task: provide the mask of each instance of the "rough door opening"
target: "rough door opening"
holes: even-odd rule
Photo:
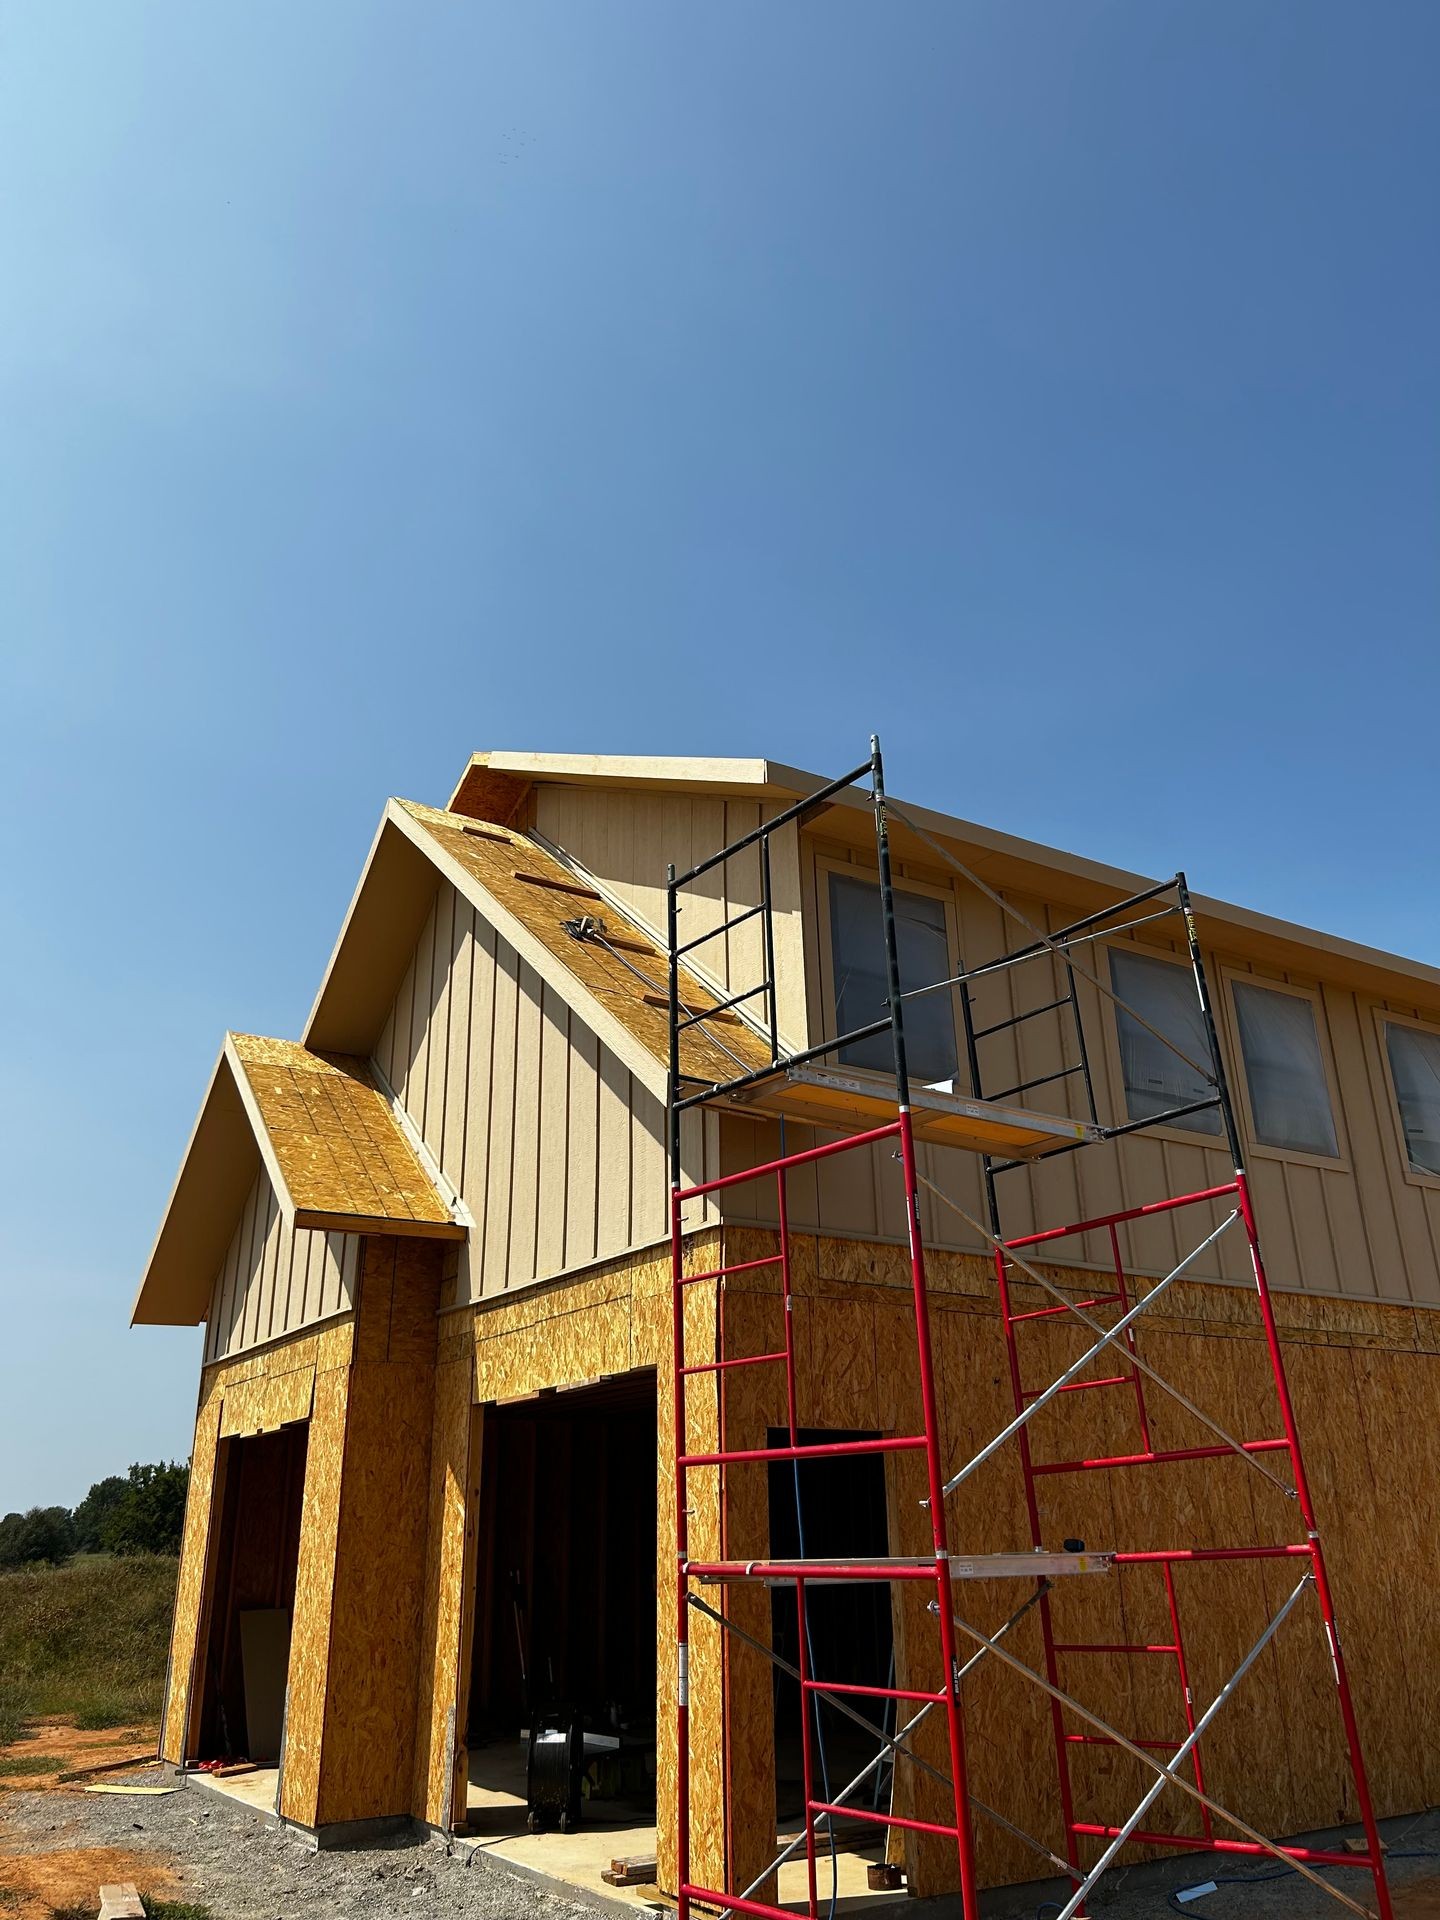
[[[775,1558],[805,1557],[850,1560],[889,1553],[884,1455],[864,1454],[799,1462],[771,1461],[768,1470],[770,1549]],[[883,1582],[808,1587],[805,1600],[813,1677],[882,1687],[894,1684],[891,1596]],[[819,1737],[814,1752],[816,1797],[829,1799],[874,1756],[877,1743],[827,1701],[816,1702]],[[801,1709],[798,1683],[776,1666],[774,1680],[777,1817],[782,1824],[798,1820],[802,1813]],[[798,1664],[798,1628],[794,1588],[772,1589],[772,1646],[791,1666]],[[806,1429],[799,1433],[800,1445],[875,1439],[873,1432]],[[882,1712],[891,1702],[859,1701],[877,1722],[892,1723]],[[788,1432],[772,1429],[767,1445],[788,1445]],[[889,1783],[885,1770],[876,1776],[879,1788]],[[869,1805],[873,1796],[862,1795],[856,1804]]]
[[[535,1714],[549,1710],[579,1715],[585,1736],[584,1823],[653,1821],[655,1797],[656,1595],[655,1587],[657,1394],[655,1370],[645,1369],[590,1386],[551,1393],[485,1412],[472,1678],[467,1741],[471,1754],[468,1824],[494,1830],[524,1804],[524,1738]]]
[[[221,1486],[218,1549],[214,1566],[199,1713],[188,1759],[246,1759],[262,1766],[275,1766],[280,1759],[309,1426],[303,1422],[268,1434],[223,1440],[217,1470]]]

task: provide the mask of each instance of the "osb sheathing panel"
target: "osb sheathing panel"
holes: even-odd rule
[[[663,1001],[667,962],[647,933],[607,902],[577,891],[570,871],[526,836],[497,826],[494,837],[470,835],[452,815],[403,800],[397,804],[607,1008],[620,1025],[662,1064],[668,1059],[668,1015]],[[768,1045],[737,1021],[692,1026],[681,1037],[681,1062],[684,1073],[711,1084],[731,1079],[740,1069],[769,1065]],[[597,914],[606,921],[610,934],[642,949],[620,958],[595,942],[579,942],[564,932],[564,923],[584,914]],[[687,974],[682,984],[686,1003],[697,1009],[716,1006],[716,997]],[[519,872],[552,884],[540,886],[516,877]]]
[[[471,1490],[477,1483],[480,1460],[471,1458],[472,1406],[474,1395],[474,1352],[468,1329],[451,1321],[442,1339],[435,1376],[435,1396],[430,1459],[429,1517],[420,1660],[420,1689],[412,1802],[415,1812],[432,1826],[449,1827],[453,1817],[454,1779],[463,1744],[463,1726],[457,1705],[466,1691],[462,1681],[462,1600],[473,1579],[469,1552],[474,1530]]]
[[[184,1527],[171,1639],[169,1679],[160,1750],[164,1758],[178,1765],[185,1757],[185,1745],[207,1563],[215,1469],[222,1397],[213,1387],[202,1391],[192,1450]]]
[[[1431,1316],[1391,1305],[1277,1294],[1275,1304],[1378,1802],[1390,1814],[1434,1802],[1440,1757],[1412,1732],[1440,1712],[1440,1621],[1425,1601],[1434,1543],[1415,1490],[1433,1480],[1440,1419],[1440,1366]],[[1294,1832],[1356,1817],[1319,1612],[1307,1596],[1204,1740],[1207,1788],[1270,1832]],[[797,1238],[794,1265],[802,1424],[918,1432],[913,1315],[896,1290],[909,1284],[904,1248]],[[1044,1538],[1141,1548],[1285,1542],[1297,1539],[1296,1504],[1244,1462],[1226,1459],[1104,1474],[1046,1476],[1038,1484]],[[1230,1432],[1250,1439],[1281,1431],[1253,1292],[1177,1281],[1140,1329],[1140,1352]],[[931,1253],[932,1332],[947,1471],[953,1471],[1013,1415],[990,1266],[969,1256]],[[990,1659],[966,1683],[967,1756],[974,1793],[1060,1851],[1048,1706],[1040,1691]],[[1213,1697],[1303,1571],[1280,1561],[1180,1567],[1175,1580],[1197,1706]],[[774,1829],[770,1694],[759,1659],[740,1650],[728,1660],[731,1859],[738,1874],[759,1871]],[[1184,1719],[1174,1663],[1160,1656],[1067,1656],[1061,1680],[1111,1722],[1148,1738],[1181,1738]],[[1170,1636],[1162,1574],[1139,1569],[1058,1584],[1051,1602],[1059,1640],[1166,1644]],[[1132,1388],[1071,1394],[1033,1419],[1032,1445],[1040,1462],[1139,1451],[1142,1443]],[[946,1505],[952,1548],[975,1553],[1029,1545],[1021,1479],[1013,1446],[975,1473]],[[1078,1817],[1111,1820],[1126,1812],[1146,1783],[1138,1764],[1112,1747],[1070,1748]],[[770,1350],[778,1327],[774,1269],[733,1276],[724,1296],[725,1355]],[[784,1416],[765,1368],[723,1375],[726,1446],[757,1445]],[[938,1638],[919,1583],[895,1594],[897,1653],[905,1685],[938,1685]],[[888,1457],[892,1550],[923,1553],[930,1546],[920,1461]],[[768,1539],[764,1466],[728,1469],[727,1552],[762,1551]],[[1043,1386],[1084,1349],[1083,1330],[1043,1321],[1021,1331],[1024,1385]],[[1038,1857],[981,1818],[976,1831],[981,1878],[992,1884],[1035,1876]],[[1161,1449],[1208,1443],[1215,1437],[1157,1387],[1145,1388],[1152,1445]],[[953,1846],[907,1833],[904,1844],[913,1892],[935,1892],[955,1882]],[[956,1608],[988,1633],[1025,1597],[1011,1582],[956,1584]],[[945,1790],[906,1766],[897,1774],[896,1811],[946,1818]],[[725,1229],[726,1262],[760,1257],[775,1245],[763,1230]],[[766,1640],[769,1610],[742,1588],[725,1591],[733,1617]],[[1040,1629],[1034,1610],[1008,1637],[1018,1658],[1039,1663]],[[933,1715],[917,1745],[936,1765],[947,1766],[943,1722]],[[1187,1802],[1171,1793],[1168,1817],[1181,1832],[1199,1830]],[[1091,1293],[1094,1274],[1047,1268],[1056,1284]],[[1016,1308],[1052,1303],[1037,1287],[1020,1284]],[[696,1701],[696,1744],[708,1726]],[[961,1633],[961,1660],[976,1647]]]
[[[345,1420],[341,1493],[334,1566],[333,1618],[341,1627],[330,1635],[323,1746],[315,1819],[322,1826],[409,1812],[411,1804],[428,1519],[429,1454],[434,1408],[434,1363],[442,1249],[431,1242],[377,1237],[366,1241],[355,1348]]]
[[[657,1526],[657,1797],[662,1809],[675,1801],[676,1626],[673,1606],[675,1515],[673,1471],[672,1322],[669,1248],[663,1246],[605,1263],[582,1280],[532,1288],[513,1300],[444,1317],[442,1343],[458,1328],[473,1345],[475,1399],[483,1405],[652,1365],[658,1369]],[[724,1742],[718,1736],[708,1748],[696,1743],[691,1782],[692,1866],[698,1876],[713,1879],[725,1871]],[[690,1683],[692,1713],[700,1726],[721,1727],[723,1658],[718,1627],[692,1620]],[[454,1662],[442,1673],[439,1645],[432,1654],[437,1685],[425,1741],[427,1808],[443,1807],[444,1732],[457,1700]],[[690,1545],[694,1556],[716,1556],[720,1546],[719,1471],[705,1468],[690,1474]],[[715,1352],[718,1300],[715,1284],[702,1282],[686,1290],[687,1357],[701,1361]],[[691,1451],[714,1450],[720,1429],[715,1381],[696,1380],[687,1394],[687,1440]],[[705,1231],[686,1236],[685,1270],[697,1274],[716,1266],[719,1232]],[[674,1823],[662,1819],[659,1832],[661,1882],[675,1884]],[[441,1524],[453,1543],[462,1529],[457,1494],[448,1484]]]
[[[326,1711],[346,1421],[352,1371],[347,1367],[316,1374],[306,1462],[302,1520],[288,1673],[285,1736],[278,1806],[281,1815],[309,1828],[316,1825]]]
[[[370,1074],[369,1063],[351,1056],[314,1053],[297,1043],[234,1033],[228,1043],[245,1078],[296,1213],[324,1216],[326,1224],[340,1224],[347,1218],[390,1223],[396,1233],[426,1228],[460,1237],[461,1233]]]
[[[224,1391],[220,1432],[222,1438],[272,1432],[284,1425],[309,1419],[314,1377],[313,1367],[280,1374],[269,1378],[254,1378],[236,1383]]]
[[[204,1606],[207,1568],[212,1557],[211,1525],[218,1441],[223,1435],[262,1430],[308,1413],[317,1371],[347,1366],[353,1334],[353,1320],[348,1316],[321,1330],[270,1344],[234,1361],[217,1363],[203,1369],[172,1633],[169,1682],[162,1740],[163,1755],[177,1762],[190,1756],[184,1750]],[[253,1418],[261,1425],[244,1424]]]

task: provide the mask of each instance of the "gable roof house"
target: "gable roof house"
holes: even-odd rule
[[[777,762],[489,752],[473,756],[444,808],[389,800],[300,1040],[226,1035],[133,1307],[136,1324],[204,1325],[203,1360],[161,1749],[176,1766],[246,1755],[249,1798],[324,1840],[385,1820],[503,1837],[499,1850],[547,1870],[547,1835],[526,1835],[517,1736],[548,1708],[582,1714],[592,1737],[587,1825],[610,1817],[657,1848],[659,1885],[678,1888],[677,1794],[689,1808],[689,1880],[738,1892],[764,1873],[802,1794],[792,1680],[763,1654],[857,1665],[871,1686],[931,1689],[929,1618],[913,1587],[816,1590],[801,1656],[794,1593],[743,1582],[701,1590],[748,1640],[695,1609],[688,1658],[688,1779],[677,1777],[675,1319],[685,1340],[688,1552],[699,1561],[779,1559],[809,1550],[847,1560],[930,1552],[915,1454],[860,1449],[917,1423],[907,1222],[891,1140],[803,1164],[789,1179],[784,1301],[773,1190],[731,1176],[877,1122],[887,1042],[850,1045],[828,1073],[764,1076],[876,1010],[876,842],[868,795],[850,788],[788,818],[821,781]],[[901,965],[949,985],[906,1009],[938,1420],[946,1463],[960,1462],[1084,1350],[1053,1318],[1026,1329],[1028,1381],[1010,1380],[979,1144],[1019,1162],[1005,1190],[1005,1238],[1126,1215],[1025,1257],[1071,1300],[1090,1300],[1116,1260],[1137,1292],[1167,1286],[1134,1351],[1188,1390],[1206,1423],[1165,1397],[1096,1392],[1044,1407],[1032,1422],[1045,1540],[1162,1547],[1292,1539],[1296,1512],[1259,1474],[1281,1440],[1246,1239],[1197,1240],[1158,1197],[1230,1188],[1233,1156],[1183,1053],[1197,1032],[1183,924],[1107,914],[1151,883],[963,820],[906,807],[892,839]],[[1440,1617],[1425,1598],[1435,1550],[1412,1497],[1440,1462],[1440,971],[1197,895],[1193,911],[1336,1597],[1377,1811],[1393,1814],[1440,1801]],[[1048,1603],[1071,1651],[1067,1686],[1105,1685],[1119,1727],[1183,1736],[1182,1695],[1167,1650],[1172,1602],[1184,1612],[1193,1696],[1208,1699],[1283,1597],[1277,1559],[1072,1581]],[[1300,1833],[1357,1817],[1325,1642],[1285,1628],[1245,1676],[1248,1703],[1205,1734],[1206,1789],[1271,1833]],[[996,1660],[964,1685],[970,1789],[1005,1819],[976,1821],[976,1868],[990,1885],[1049,1873],[1012,1828],[1059,1850],[1049,1708]],[[671,1288],[667,877],[785,815],[774,833],[689,888],[681,921],[679,1085],[744,1089],[684,1106],[679,1141],[681,1289]],[[937,1835],[934,1776],[898,1763],[880,1806],[913,1894],[955,1885],[955,1848]],[[986,1461],[953,1500],[951,1543],[970,1555],[1032,1548],[1014,1449]],[[1070,1724],[1072,1825],[1098,1831],[1144,1787],[1133,1761]],[[828,1709],[816,1720],[833,1783],[853,1774],[849,1721]],[[982,970],[1017,945],[1008,912],[1037,929],[1038,973]],[[787,1429],[849,1449],[825,1463],[778,1458]],[[1015,1606],[1014,1588],[982,1579],[965,1598],[994,1622]],[[1049,936],[1093,915],[1068,984]],[[1164,1457],[1154,1473],[1068,1474],[1066,1463]],[[803,1900],[804,1859],[763,1881],[761,1899]],[[755,1365],[782,1340],[796,1351],[797,1404],[786,1408],[784,1371]],[[1109,1147],[1050,1153],[1087,1138],[1086,1088]],[[972,1138],[983,1048],[991,1134]],[[1067,1048],[1072,1013],[1089,1035],[1083,1078]],[[1012,1643],[1033,1665],[1041,1647],[1031,1614]],[[938,1720],[916,1750],[945,1761]]]

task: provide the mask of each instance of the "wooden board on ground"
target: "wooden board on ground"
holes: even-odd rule
[[[99,1920],[145,1920],[145,1911],[135,1883],[101,1884],[99,1891]]]

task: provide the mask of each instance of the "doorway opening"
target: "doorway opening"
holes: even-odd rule
[[[583,1743],[580,1824],[608,1828],[653,1828],[655,1799],[657,1443],[656,1371],[645,1368],[589,1386],[541,1394],[522,1402],[486,1409],[483,1428],[479,1538],[467,1742],[471,1754],[467,1824],[473,1832],[524,1832],[528,1807],[526,1768],[531,1723],[578,1722]]]
[[[770,1552],[776,1560],[805,1557],[844,1561],[886,1555],[890,1549],[883,1454],[861,1454],[798,1461],[770,1461],[768,1468]],[[807,1586],[806,1601],[810,1672],[814,1677],[881,1687],[894,1685],[894,1641],[890,1589],[881,1581]],[[875,1755],[876,1742],[828,1701],[812,1694],[816,1797],[830,1798]],[[797,1680],[777,1666],[773,1668],[777,1817],[782,1827],[804,1817],[800,1690]],[[799,1665],[798,1617],[794,1587],[772,1588],[772,1647],[791,1666]],[[798,1433],[801,1446],[879,1438],[868,1430],[804,1430]],[[857,1701],[879,1723],[892,1702]],[[772,1429],[766,1443],[775,1448],[789,1444],[788,1431]],[[889,1783],[887,1769],[877,1770],[876,1792]]]
[[[281,1752],[309,1426],[299,1422],[270,1433],[222,1440],[217,1470],[221,1488],[218,1531],[205,1649],[203,1683],[192,1758],[249,1764],[260,1770],[278,1767]]]

